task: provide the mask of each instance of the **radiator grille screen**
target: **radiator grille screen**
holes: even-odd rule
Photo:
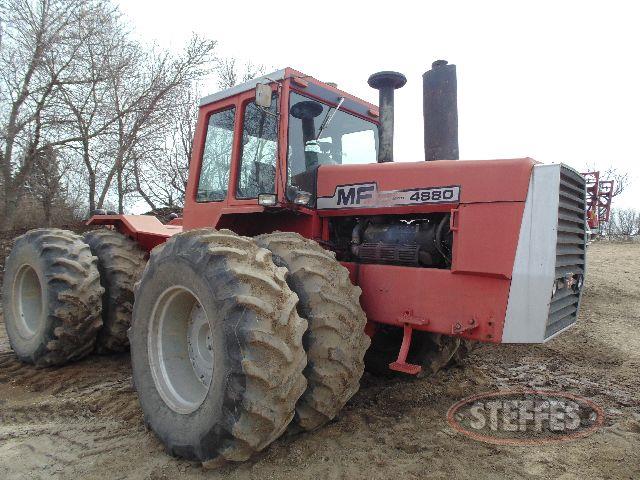
[[[577,279],[583,277],[585,272],[586,237],[585,224],[585,204],[586,200],[585,181],[581,175],[562,165],[560,175],[559,202],[557,232],[557,243],[555,273],[555,281],[560,284],[551,300],[549,315],[544,338],[548,338],[576,321],[581,291],[578,287]],[[563,285],[562,279],[575,283],[571,286]]]

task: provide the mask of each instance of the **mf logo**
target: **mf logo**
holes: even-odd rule
[[[372,184],[367,185],[354,186],[342,187],[338,187],[336,191],[337,199],[337,205],[360,205],[363,200],[371,199],[376,187]]]
[[[460,185],[451,186],[419,187],[402,190],[379,190],[375,182],[366,183],[335,186],[334,195],[325,197],[321,196],[317,198],[317,209],[324,209],[375,208],[382,207],[389,207],[405,205],[416,205],[438,203],[458,203],[460,196]]]

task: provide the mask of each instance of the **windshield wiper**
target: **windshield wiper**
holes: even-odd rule
[[[329,110],[319,129],[318,133],[315,139],[317,141],[320,137],[323,131],[329,124],[332,120],[336,112],[338,111],[345,100],[345,98],[344,97],[340,97],[338,104],[333,111]],[[331,113],[331,115],[328,114]]]

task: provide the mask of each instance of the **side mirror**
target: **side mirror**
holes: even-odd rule
[[[257,84],[255,91],[255,103],[259,106],[265,108],[270,108],[272,101],[272,90],[269,84]]]

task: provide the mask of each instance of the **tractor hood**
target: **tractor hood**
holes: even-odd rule
[[[532,168],[537,162],[529,158],[499,160],[447,160],[428,162],[402,162],[359,165],[322,165],[317,172],[317,209],[330,211],[358,209],[386,209],[395,207],[462,204],[492,202],[525,202]]]

